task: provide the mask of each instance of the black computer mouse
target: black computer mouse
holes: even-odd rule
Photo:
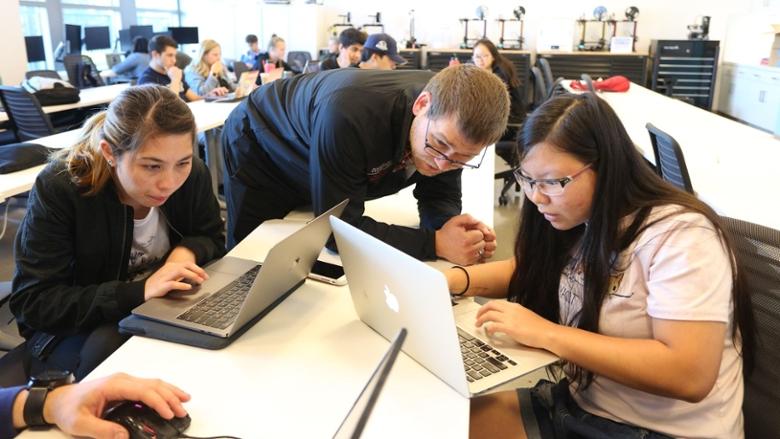
[[[191,422],[191,418],[187,415],[183,417],[175,417],[170,420],[167,420],[160,416],[155,410],[140,402],[129,401],[125,401],[108,410],[104,415],[104,419],[120,424],[128,430],[130,439],[178,439],[189,426]]]

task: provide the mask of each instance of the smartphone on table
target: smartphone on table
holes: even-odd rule
[[[308,277],[315,280],[339,286],[345,285],[348,283],[342,266],[318,260],[314,264]]]

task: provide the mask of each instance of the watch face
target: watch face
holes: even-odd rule
[[[69,371],[53,370],[48,370],[31,377],[28,383],[28,386],[34,386],[39,387],[53,385],[58,385],[67,384],[73,382],[73,376]]]

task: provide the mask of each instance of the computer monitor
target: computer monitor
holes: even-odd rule
[[[130,29],[120,29],[119,32],[119,36],[121,52],[132,52],[134,48],[133,45],[133,39],[130,35]]]
[[[179,44],[199,44],[198,27],[169,27],[168,30],[171,34],[172,38]]]
[[[110,31],[108,26],[102,26],[98,27],[84,27],[84,38],[86,50],[110,49],[111,47]]]
[[[77,25],[65,24],[65,37],[69,44],[69,54],[77,54],[81,53],[82,40],[81,39],[81,26]]]
[[[46,59],[43,38],[42,36],[25,36],[25,42],[27,57],[27,61],[32,62],[45,61]]]
[[[129,29],[130,35],[131,40],[137,36],[141,36],[149,40],[154,36],[153,26],[149,25],[131,25]]]

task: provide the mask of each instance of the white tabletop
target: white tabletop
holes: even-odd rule
[[[129,87],[129,84],[124,83],[90,88],[81,89],[79,93],[79,102],[68,104],[46,106],[42,107],[45,114],[54,113],[74,109],[104,104],[108,104],[112,100],[123,90]],[[0,111],[0,122],[8,121],[8,116],[4,111]]]
[[[264,437],[332,437],[388,346],[388,342],[357,319],[347,288],[308,281],[231,345],[223,350],[211,351],[134,336],[88,376],[88,380],[121,371],[140,376],[161,378],[178,385],[192,394],[193,400],[186,405],[193,422],[187,434],[199,436],[226,434],[247,438]],[[464,438],[468,435],[469,401],[407,356],[401,353],[392,371],[364,432],[366,438],[431,437]],[[464,209],[491,225],[493,221],[493,150],[491,146],[481,168],[463,173]],[[229,255],[261,261],[271,246],[302,225],[311,213],[295,212],[286,219],[265,222],[231,251]],[[411,226],[418,224],[416,203],[409,189],[398,194],[368,202],[365,210],[376,219]],[[65,437],[60,432],[25,432],[22,437]]]
[[[223,125],[226,118],[239,103],[207,103],[203,101],[197,101],[188,104],[195,118],[198,132],[203,132]],[[34,183],[37,175],[46,165],[39,165],[34,167],[8,174],[0,174],[0,203],[11,197],[30,190]],[[37,143],[47,147],[56,149],[68,147],[75,143],[80,133],[80,128],[29,141],[33,143]]]
[[[768,133],[734,121],[678,100],[672,99],[633,83],[627,93],[601,92],[597,94],[609,103],[618,115],[632,140],[650,162],[655,162],[651,141],[645,125],[649,122],[672,136],[681,146],[694,190],[699,197],[721,214],[780,230],[780,206],[776,203],[776,177],[777,167],[780,163],[780,140]]]

